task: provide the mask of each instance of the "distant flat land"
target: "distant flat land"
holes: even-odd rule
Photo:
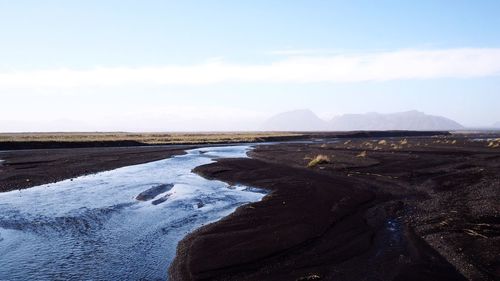
[[[125,147],[181,144],[188,145],[246,143],[268,142],[302,140],[308,140],[321,138],[378,137],[417,136],[445,135],[450,133],[444,131],[354,131],[350,132],[209,132],[203,133],[197,132],[189,133],[185,132],[181,133],[139,133],[117,132],[93,132],[59,133],[0,133],[0,151],[5,150],[36,149],[67,148],[100,147]]]
[[[101,133],[83,132],[81,133],[0,133],[0,150],[27,149],[54,148],[102,147],[114,147],[137,146],[156,145],[179,144],[211,144],[232,143],[255,142],[289,140],[301,138],[304,135],[300,133],[276,132],[223,132],[201,133],[137,133],[117,132]]]

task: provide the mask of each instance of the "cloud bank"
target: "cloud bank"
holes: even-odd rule
[[[471,78],[500,75],[500,48],[460,48],[458,49],[426,50],[403,50],[388,52],[378,52],[343,55],[315,56],[291,56],[265,64],[238,64],[218,60],[192,65],[172,65],[130,68],[124,67],[100,67],[86,70],[66,69],[53,69],[26,71],[13,71],[0,73],[0,90],[20,88],[63,88],[86,87],[111,87],[133,85],[201,85],[227,82],[242,83],[297,83],[383,81],[410,79]]]

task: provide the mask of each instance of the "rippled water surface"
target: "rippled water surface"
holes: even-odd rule
[[[241,186],[231,187],[219,181],[209,181],[190,172],[194,167],[212,162],[215,157],[245,157],[248,146],[230,146],[189,150],[188,154],[150,163],[126,167],[20,191],[0,193],[0,280],[166,280],[168,266],[174,257],[177,243],[189,232],[196,228],[225,216],[244,203],[260,200],[265,195],[258,190]],[[146,194],[141,201],[135,199],[141,193]],[[152,190],[152,194],[143,191]]]

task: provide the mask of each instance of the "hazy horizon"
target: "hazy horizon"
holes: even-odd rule
[[[500,1],[419,1],[415,3],[403,3],[399,1],[329,1],[246,2],[238,1],[83,1],[0,1],[0,35],[2,39],[0,67],[0,132],[27,131],[232,131],[257,130],[262,122],[275,114],[296,109],[309,109],[325,120],[344,114],[360,114],[369,112],[390,113],[415,110],[452,119],[467,127],[490,127],[500,121],[500,35],[498,31]]]
[[[420,111],[414,110],[399,112],[390,112],[386,113],[372,112],[336,115],[332,117],[328,116],[320,116],[309,109],[302,108],[281,112],[273,115],[260,118],[249,119],[244,124],[239,121],[228,123],[221,119],[219,127],[210,124],[211,120],[197,119],[199,120],[159,119],[155,120],[141,119],[142,122],[147,122],[142,125],[133,124],[128,127],[127,126],[121,127],[111,123],[106,123],[106,119],[100,126],[93,126],[89,123],[78,122],[73,120],[59,120],[35,122],[24,122],[0,121],[0,127],[6,128],[2,133],[30,133],[59,132],[138,132],[205,132],[237,132],[241,131],[245,132],[272,131],[317,131],[318,129],[313,126],[308,129],[287,129],[287,126],[270,129],[266,127],[266,123],[278,116],[297,113],[310,112],[327,125],[320,131],[344,131],[367,130],[385,130],[376,128],[368,128],[364,129],[355,127],[338,129],[333,122],[339,118],[351,116],[368,116],[375,114],[386,118],[393,115],[410,114],[415,112],[423,116],[443,118],[455,121],[444,116],[432,115]],[[497,123],[484,126],[463,126],[464,130],[487,129],[500,129]],[[396,128],[387,128],[391,130],[434,130],[426,128],[405,127],[404,122]],[[297,120],[289,120],[285,123],[290,123],[292,127]],[[442,128],[441,130],[457,130],[453,128]],[[308,120],[303,120],[298,123],[307,124]],[[160,124],[160,127],[154,127],[155,124]],[[391,120],[397,123],[397,118]],[[40,130],[36,128],[45,128],[45,130]]]

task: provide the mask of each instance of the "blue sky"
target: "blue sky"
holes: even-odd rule
[[[446,116],[468,126],[487,126],[500,120],[500,34],[500,1],[220,1],[46,1],[0,0],[0,131],[25,130],[244,130],[257,128],[260,121],[277,112],[307,107],[326,119],[343,113],[392,112],[416,109],[427,113]]]

